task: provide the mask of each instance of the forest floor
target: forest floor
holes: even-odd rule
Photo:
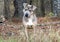
[[[55,18],[51,18],[43,17],[45,18],[39,17],[38,20],[38,24],[35,29],[35,33],[36,32],[34,37],[33,29],[28,29],[29,38],[29,42],[60,42],[60,18],[54,17]],[[23,23],[16,20],[13,20],[13,22],[6,21],[6,22],[0,24],[0,42],[27,42],[25,33],[24,29],[25,29],[22,24]]]

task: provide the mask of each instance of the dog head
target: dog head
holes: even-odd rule
[[[26,17],[29,17],[32,13],[33,15],[33,13],[36,8],[36,6],[32,5],[27,4],[29,3],[23,3],[23,8],[24,6],[23,12]]]

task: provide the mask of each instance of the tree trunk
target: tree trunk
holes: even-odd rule
[[[5,12],[4,15],[5,13],[5,18],[8,19],[10,19],[11,18],[10,13],[10,0],[4,0],[4,8]]]
[[[41,14],[42,12],[41,16],[44,17],[45,15],[45,11],[44,4],[44,0],[41,0]]]
[[[53,0],[50,1],[51,7],[51,12],[53,12]]]
[[[15,10],[13,18],[14,17],[22,19],[23,13],[23,3],[28,2],[25,0],[14,0],[13,4],[14,3]]]

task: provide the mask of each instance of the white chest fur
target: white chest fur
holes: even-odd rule
[[[27,25],[33,25],[33,16],[31,16],[28,20]]]
[[[23,19],[23,24],[26,25],[36,25],[37,24],[37,20],[36,15],[32,15],[31,17],[27,19],[27,17],[25,20],[25,16]],[[28,20],[26,23],[26,19]]]

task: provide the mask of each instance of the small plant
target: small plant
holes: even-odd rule
[[[46,16],[51,17],[55,16],[53,15],[55,14],[51,12]]]

